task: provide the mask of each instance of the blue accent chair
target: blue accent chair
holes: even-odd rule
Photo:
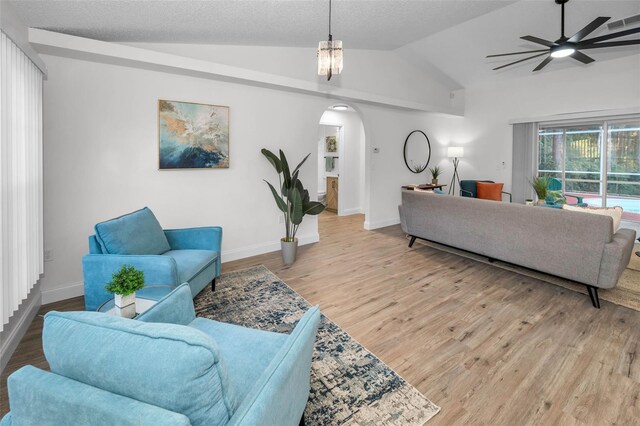
[[[310,368],[315,339],[320,320],[320,312],[317,306],[307,311],[289,335],[252,329],[196,317],[189,287],[185,282],[136,319],[132,320],[95,312],[50,312],[45,316],[43,332],[43,350],[52,371],[48,372],[28,365],[13,373],[8,379],[8,392],[11,410],[0,422],[0,426],[93,424],[126,426],[141,425],[268,425],[295,426],[301,422],[310,390]]]
[[[145,282],[150,285],[160,285],[169,287],[152,287],[140,290],[139,294],[147,298],[157,300],[182,283],[188,282],[194,297],[210,283],[215,291],[215,279],[221,274],[221,251],[222,227],[209,227],[163,230],[151,210],[146,207],[135,212],[95,225],[95,235],[89,236],[89,254],[84,256],[82,260],[83,265],[85,309],[94,311],[104,302],[112,297],[103,287],[111,280],[113,274],[126,264],[136,267],[144,272]]]
[[[557,202],[552,195],[548,195],[545,199],[545,207],[548,207],[561,209],[564,204],[573,206],[586,207],[589,205],[583,202],[583,197],[574,195],[570,195],[565,193],[562,187],[562,182],[556,178],[550,177],[549,182],[547,186],[548,191],[561,191],[562,197],[564,197],[566,202],[567,197],[576,199],[576,203],[572,203],[564,202],[566,203]]]
[[[494,181],[488,180],[460,180],[460,196],[464,197],[468,197],[477,198],[477,182],[494,183]],[[503,195],[507,195],[510,203],[512,200],[512,194],[505,191],[501,191]]]

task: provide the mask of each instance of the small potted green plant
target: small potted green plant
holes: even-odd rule
[[[538,198],[537,205],[545,204],[545,199],[547,195],[548,188],[549,182],[549,178],[546,176],[537,176],[530,182]]]
[[[432,183],[433,185],[437,185],[438,183],[438,177],[441,176],[443,171],[442,170],[439,166],[434,166],[436,167],[429,168],[429,170],[432,176]]]
[[[128,318],[133,318],[136,312],[135,305],[135,292],[145,287],[144,276],[144,272],[129,265],[123,265],[117,272],[112,275],[112,280],[104,286],[106,291],[114,295],[114,301],[116,313],[120,316]]]

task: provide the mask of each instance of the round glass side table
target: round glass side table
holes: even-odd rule
[[[168,285],[151,285],[145,287],[136,293],[135,303],[136,311],[134,318],[143,313],[157,303],[157,301],[173,290],[173,287]],[[115,305],[114,297],[112,297],[99,306],[96,311],[112,315],[118,315]]]

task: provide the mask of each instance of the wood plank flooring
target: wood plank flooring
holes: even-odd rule
[[[319,304],[324,313],[443,409],[428,425],[474,424],[479,425],[606,424],[627,425],[640,424],[640,365],[637,359],[640,342],[640,313],[604,301],[600,310],[593,309],[587,297],[541,281],[417,244],[410,250],[398,225],[374,231],[362,230],[363,216],[338,217],[324,212],[320,218],[321,242],[300,248],[298,261],[290,267],[284,267],[277,252],[223,264],[224,272],[264,264],[311,303]],[[46,367],[40,344],[42,321],[37,317],[1,377],[0,414],[7,411],[6,376],[24,364]],[[82,309],[82,298],[76,298],[42,307],[41,311]]]

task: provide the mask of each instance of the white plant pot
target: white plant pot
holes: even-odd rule
[[[294,263],[296,258],[297,248],[298,244],[298,240],[296,237],[293,242],[287,242],[281,239],[281,244],[282,256],[284,265],[290,265]]]
[[[114,294],[114,301],[116,314],[122,317],[129,318],[135,317],[136,311],[135,302],[136,298],[135,293],[125,296],[118,294]]]

